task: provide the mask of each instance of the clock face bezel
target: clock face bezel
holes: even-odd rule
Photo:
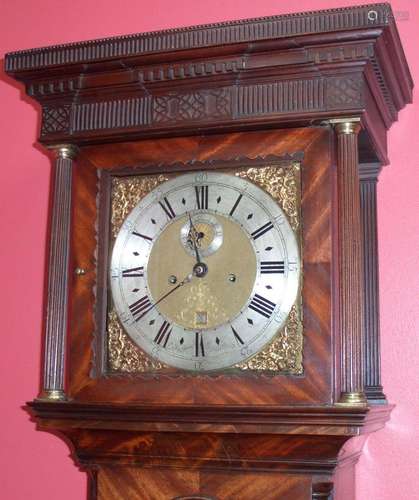
[[[292,306],[297,298],[300,285],[300,269],[301,265],[297,239],[285,215],[274,199],[257,185],[232,174],[208,171],[179,174],[146,194],[126,218],[117,236],[112,253],[110,272],[110,279],[115,308],[126,331],[133,341],[149,355],[170,366],[181,369],[200,372],[226,369],[255,355],[275,338],[278,331],[283,327]],[[217,210],[203,209],[187,206],[184,213],[168,217],[158,233],[153,235],[153,227],[150,223],[151,216],[145,217],[145,213],[152,211],[169,194],[190,188],[192,199],[195,186],[201,186],[206,185],[217,185],[221,189],[227,189],[231,196],[227,201],[231,210],[239,194],[260,209],[252,221],[233,219],[239,212],[228,216],[244,227],[255,250],[257,265],[257,274],[254,286],[241,315],[246,311],[258,292],[258,296],[269,301],[273,292],[268,292],[260,282],[260,248],[256,248],[266,237],[264,233],[253,240],[251,228],[262,228],[267,216],[272,223],[272,233],[282,240],[284,255],[284,274],[287,292],[280,305],[271,301],[275,306],[270,312],[267,324],[262,325],[258,334],[248,341],[239,335],[240,341],[231,334],[233,324],[238,318],[232,318],[225,324],[230,332],[230,341],[237,342],[237,348],[233,349],[231,343],[223,344],[221,348],[230,348],[228,355],[220,349],[211,351],[213,355],[206,349],[205,356],[190,355],[188,359],[170,354],[168,349],[156,344],[154,340],[158,335],[158,322],[154,328],[150,325],[146,325],[142,319],[137,322],[129,306],[134,299],[124,300],[121,284],[128,282],[122,278],[123,268],[127,269],[131,265],[121,265],[119,260],[135,229],[141,228],[141,234],[150,235],[146,238],[136,238],[136,246],[140,240],[143,248],[152,247],[160,235],[176,220],[184,216],[188,209],[195,214],[217,214]],[[192,353],[198,342],[197,328],[190,331],[188,351]],[[140,279],[147,280],[147,268],[150,251],[142,265],[145,275]],[[160,317],[159,322],[163,325],[170,320],[155,307]],[[259,326],[261,318],[265,321],[264,315],[256,314]],[[202,335],[207,336],[209,330],[204,329]],[[138,329],[138,322],[143,327]],[[226,216],[222,211],[219,215]]]

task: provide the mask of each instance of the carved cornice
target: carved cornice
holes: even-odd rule
[[[172,134],[187,135],[212,131],[243,130],[247,127],[263,127],[287,125],[306,125],[341,116],[361,116],[364,130],[369,137],[365,158],[386,162],[386,131],[397,118],[397,111],[411,101],[413,84],[400,42],[390,5],[386,4],[369,5],[214,24],[84,42],[11,53],[5,57],[5,70],[16,79],[24,82],[28,94],[42,104],[41,141],[48,146],[65,142],[80,145],[101,143],[123,138],[127,140]]]
[[[308,34],[325,33],[354,29],[385,27],[394,23],[394,17],[389,4],[382,3],[352,7],[283,15],[204,25],[95,40],[20,51],[7,54],[6,61],[6,71],[11,72],[55,66],[82,63],[148,54],[241,43],[283,38]]]

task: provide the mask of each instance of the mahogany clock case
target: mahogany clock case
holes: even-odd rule
[[[41,394],[28,406],[39,426],[69,440],[78,465],[89,472],[91,479],[90,499],[159,498],[263,498],[351,500],[355,497],[354,468],[367,435],[383,426],[391,414],[380,381],[376,202],[376,184],[381,167],[387,163],[387,131],[398,116],[398,111],[411,101],[413,84],[390,5],[376,4],[192,27],[8,53],[5,60],[6,73],[26,86],[26,92],[41,104],[42,113],[39,142],[56,153],[51,196],[50,250],[46,296],[44,360]],[[112,179],[149,174],[220,170],[232,173],[241,168],[285,167],[294,161],[301,165],[301,296],[304,339],[301,374],[222,371],[204,374],[169,372],[130,374],[109,370],[106,336],[107,312],[111,303],[108,283]]]

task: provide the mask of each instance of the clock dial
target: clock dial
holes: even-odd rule
[[[135,343],[150,355],[169,365],[184,369],[202,371],[222,369],[243,361],[259,351],[272,340],[285,321],[298,293],[300,262],[297,242],[285,215],[273,199],[259,187],[239,177],[222,173],[202,172],[183,175],[162,184],[143,198],[126,219],[117,237],[112,255],[110,279],[115,308],[125,329]]]

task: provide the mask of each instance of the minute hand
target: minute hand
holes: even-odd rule
[[[192,274],[188,274],[184,280],[179,283],[173,288],[166,293],[156,302],[143,313],[138,319],[140,319],[153,309],[165,299],[179,288],[192,280]]]

